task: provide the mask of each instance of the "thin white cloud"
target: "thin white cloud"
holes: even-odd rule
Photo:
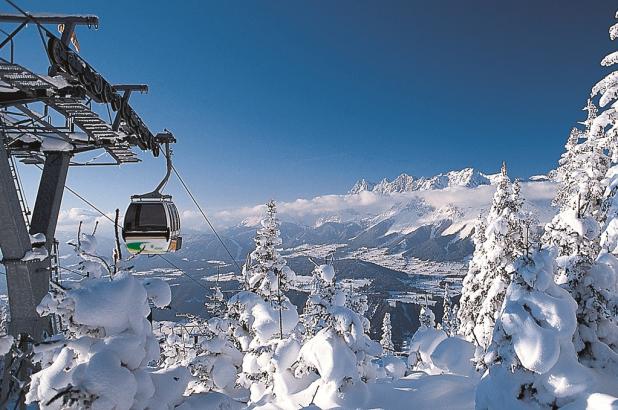
[[[300,198],[290,202],[277,202],[278,214],[281,220],[311,225],[322,219],[334,219],[342,221],[357,221],[384,213],[396,206],[405,205],[420,200],[437,210],[451,206],[458,208],[469,218],[475,218],[481,212],[489,207],[495,190],[494,186],[485,185],[473,189],[463,188],[449,188],[441,190],[409,192],[384,195],[368,192],[363,192],[353,195],[323,195],[308,199]],[[113,224],[96,211],[80,208],[72,208],[60,212],[58,230],[76,232],[80,221],[90,230],[98,220],[99,228],[106,233],[113,234]],[[252,226],[258,223],[265,213],[265,204],[222,210],[206,214],[217,228],[233,226],[243,223]],[[523,182],[522,193],[529,207],[540,212],[539,219],[544,222],[551,217],[553,210],[548,206],[555,194],[555,184],[551,182]],[[203,230],[209,229],[198,210],[186,209],[181,211],[182,225],[184,229]],[[106,212],[110,218],[114,219],[114,212]]]
[[[449,188],[441,190],[423,191],[382,195],[371,192],[363,192],[353,195],[324,195],[309,199],[299,199],[289,202],[277,202],[279,219],[312,225],[321,218],[330,218],[336,216],[338,220],[347,221],[358,220],[388,211],[394,206],[421,200],[436,209],[452,206],[478,214],[478,212],[489,207],[495,190],[495,186],[484,185],[473,189],[465,188]],[[213,219],[220,225],[232,225],[244,222],[251,225],[258,222],[265,209],[264,205],[258,205],[251,207],[245,207],[221,211],[214,214]],[[530,183],[522,183],[522,193],[530,207],[536,208],[540,203],[545,209],[555,195],[555,184],[551,182],[534,182]]]
[[[71,208],[69,209],[61,210],[58,221],[57,231],[64,232],[73,232],[77,233],[79,227],[79,223],[82,222],[82,228],[86,230],[93,230],[98,221],[98,226],[97,231],[113,234],[113,223],[108,219],[96,211],[82,208]],[[115,212],[106,212],[106,216],[114,220],[115,216]]]

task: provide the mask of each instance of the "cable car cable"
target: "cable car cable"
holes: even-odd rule
[[[91,207],[96,211],[109,220],[112,224],[116,225],[115,221],[110,217],[98,208],[93,204],[67,185],[65,183],[64,188],[66,189]],[[42,171],[43,170],[41,166],[37,164],[34,165]]]
[[[83,273],[76,270],[71,269],[60,265],[58,265],[58,269],[59,268],[68,272],[76,274],[82,277],[83,277],[87,276]]]
[[[210,221],[201,207],[183,179],[173,165],[170,165],[173,171],[192,200],[200,212],[215,235],[223,247],[234,264],[238,268],[239,274],[243,270],[232,255],[228,248]]]
[[[169,260],[160,254],[156,255],[157,256],[158,256],[168,263],[169,265],[173,267],[185,276],[196,283],[197,285],[210,292],[212,290],[205,286],[196,279],[187,274],[187,273]]]

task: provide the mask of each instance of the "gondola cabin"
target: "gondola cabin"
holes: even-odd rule
[[[131,196],[131,202],[125,214],[122,234],[128,250],[131,254],[142,254],[151,255],[177,251],[181,249],[182,241],[180,234],[180,219],[177,209],[170,195],[160,195],[153,196]]]

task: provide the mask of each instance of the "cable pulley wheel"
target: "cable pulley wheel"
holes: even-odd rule
[[[112,110],[116,111],[116,112],[120,110],[122,103],[122,99],[118,94],[114,93],[113,94],[111,101],[111,104]]]
[[[92,87],[95,95],[99,100],[101,96],[101,95],[103,91],[103,85],[104,81],[102,77],[97,73],[95,73],[95,80]]]
[[[113,95],[114,95],[112,87],[109,83],[105,81],[103,87],[103,94],[102,92],[103,97],[103,101],[107,103],[111,103],[113,99]]]
[[[95,80],[95,75],[91,68],[87,66],[86,66],[81,76],[83,79],[83,83],[89,90]]]
[[[66,60],[67,56],[66,55],[66,51],[62,44],[55,38],[51,37],[48,43],[49,56],[52,61],[52,63],[60,67],[64,67]]]
[[[69,51],[68,50],[67,57],[67,66],[68,72],[72,75],[76,76],[77,75],[83,71],[83,67],[79,59],[73,52]]]

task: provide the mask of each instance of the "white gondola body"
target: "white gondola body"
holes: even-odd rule
[[[147,198],[133,197],[125,216],[123,236],[128,251],[132,254],[139,254],[152,255],[178,251],[181,247],[182,240],[180,236],[180,220],[178,212],[170,196],[165,195],[158,198]]]

